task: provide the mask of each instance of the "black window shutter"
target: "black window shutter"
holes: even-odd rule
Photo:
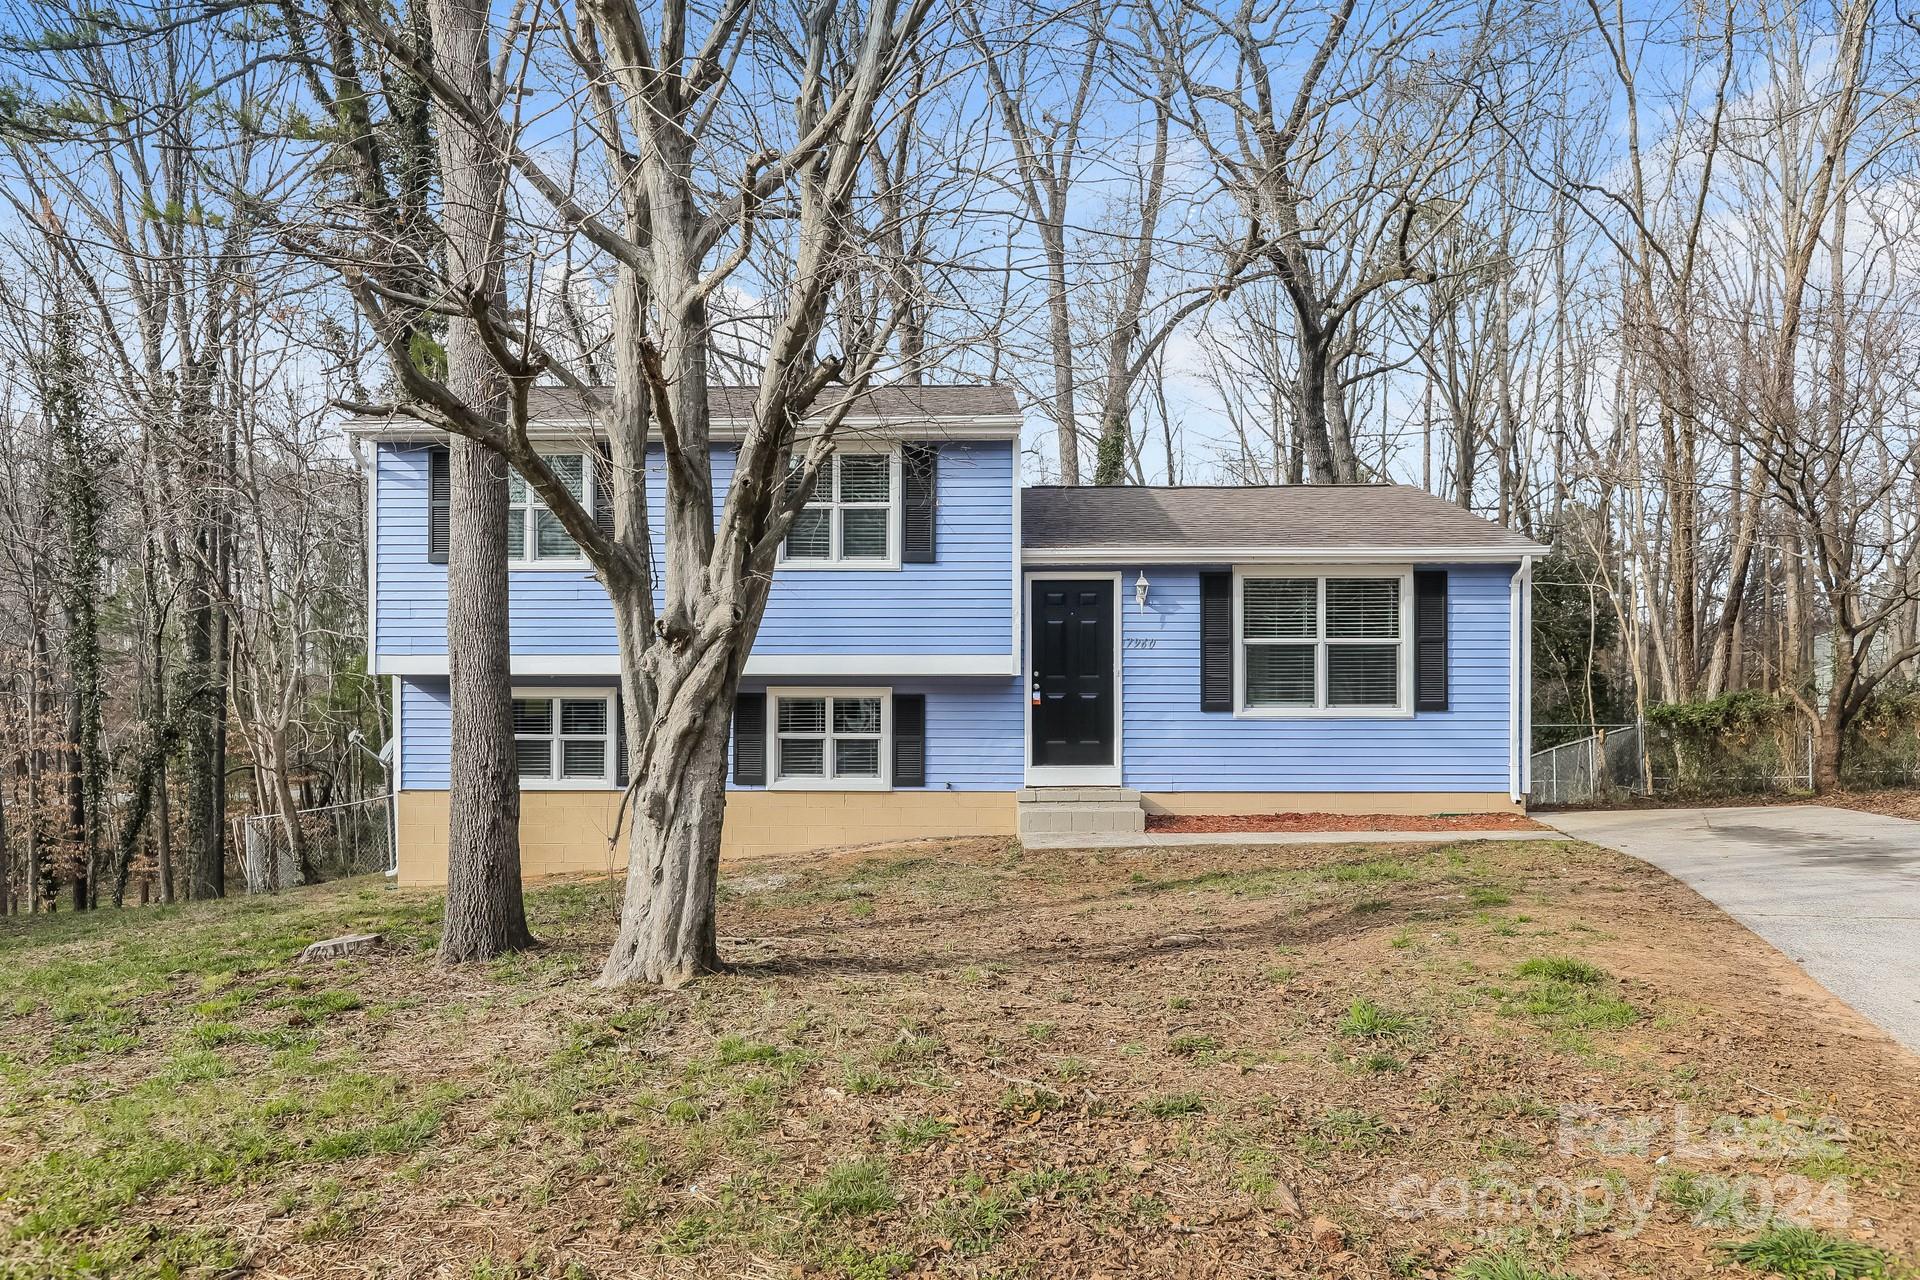
[[[624,701],[623,692],[616,688],[613,704],[613,711],[615,723],[615,782],[618,787],[624,789],[630,783],[628,741],[624,713]]]
[[[1417,711],[1446,711],[1449,707],[1448,672],[1448,574],[1441,570],[1419,570],[1414,573],[1415,617],[1415,707]]]
[[[594,518],[599,531],[610,540],[614,534],[614,513],[612,461],[610,445],[605,442],[599,442],[592,460],[594,489]]]
[[[1229,572],[1202,572],[1200,576],[1200,702],[1203,712],[1231,712],[1233,708],[1233,578]]]
[[[733,741],[733,781],[736,786],[764,786],[767,780],[766,745],[766,694],[762,692],[739,692],[735,698],[732,721]]]
[[[427,559],[429,563],[444,564],[448,562],[450,527],[451,488],[450,471],[450,450],[443,445],[428,448],[428,486]]]
[[[892,785],[896,787],[924,787],[926,783],[926,696],[922,694],[895,694],[892,699]]]
[[[936,558],[935,521],[937,502],[939,446],[935,444],[909,443],[903,446],[902,462],[903,476],[903,511],[904,523],[902,563],[934,563]]]

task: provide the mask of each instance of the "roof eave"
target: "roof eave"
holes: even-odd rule
[[[1113,563],[1144,564],[1307,563],[1513,563],[1549,553],[1550,548],[1529,541],[1521,546],[1478,547],[1430,546],[1408,547],[1217,547],[1211,546],[1073,547],[1023,548],[1022,563],[1032,565],[1067,565]]]

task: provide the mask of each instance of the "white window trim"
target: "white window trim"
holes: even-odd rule
[[[889,460],[889,492],[887,528],[888,554],[887,558],[843,559],[839,557],[841,534],[837,494],[822,508],[834,513],[829,522],[831,556],[825,559],[787,557],[784,538],[780,548],[776,568],[783,570],[816,571],[900,570],[904,527],[903,469],[901,448],[895,442],[849,442],[834,445],[835,455],[865,454],[887,456]],[[807,506],[814,507],[817,502],[818,476],[815,496],[810,496]]]
[[[561,734],[558,700],[603,700],[607,705],[606,766],[604,774],[597,778],[518,778],[521,791],[604,790],[615,788],[618,771],[617,753],[619,749],[616,690],[603,686],[577,688],[517,687],[509,692],[512,699],[540,699],[554,702],[552,733],[546,737],[554,743],[563,737],[588,738],[594,735]],[[560,750],[556,746],[552,757],[557,773],[561,764]],[[514,736],[517,743],[521,736],[517,732]]]
[[[590,518],[595,517],[598,492],[596,469],[600,462],[597,451],[590,449],[540,450],[542,457],[577,456],[582,458],[583,490],[582,505]],[[530,554],[508,560],[509,571],[576,571],[590,566],[590,562],[583,552],[572,557],[538,557]],[[523,529],[523,550],[531,554],[536,544],[537,517],[532,513],[538,510],[548,510],[525,478],[527,501],[519,515]],[[509,521],[516,517],[510,506]]]
[[[892,689],[887,687],[824,686],[820,687],[771,687],[767,688],[766,731],[767,789],[807,791],[891,791]],[[873,778],[804,777],[786,778],[779,777],[779,757],[778,704],[781,699],[879,698],[881,703],[879,774]],[[832,768],[833,735],[830,706],[826,728],[823,736],[823,767]]]
[[[1412,620],[1412,566],[1342,563],[1237,564],[1233,571],[1233,629],[1234,717],[1249,719],[1408,719],[1414,716]],[[1330,578],[1396,578],[1400,580],[1399,658],[1398,701],[1393,707],[1330,707],[1323,704],[1328,689],[1325,653],[1328,643],[1380,644],[1382,640],[1328,640],[1324,637],[1325,579]],[[1318,580],[1318,621],[1315,641],[1315,705],[1311,707],[1248,707],[1245,701],[1246,645],[1244,633],[1243,583],[1248,578],[1274,578],[1278,577],[1311,577]]]

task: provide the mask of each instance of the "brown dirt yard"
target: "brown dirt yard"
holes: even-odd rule
[[[671,992],[596,989],[591,981],[612,931],[615,893],[601,882],[544,887],[529,899],[541,951],[450,973],[431,963],[438,898],[359,880],[273,898],[0,924],[0,1276],[505,1277],[749,1276],[1348,1277],[1903,1276],[1920,1248],[1920,1064],[1689,890],[1644,865],[1590,846],[1544,841],[1039,853],[984,839],[758,861],[725,878],[721,925],[736,972]],[[353,929],[384,931],[383,952],[307,967],[293,959],[305,942]]]

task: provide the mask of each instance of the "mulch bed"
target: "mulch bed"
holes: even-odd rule
[[[1293,812],[1285,813],[1224,815],[1158,814],[1147,816],[1147,831],[1163,833],[1276,833],[1299,832],[1430,832],[1522,830],[1547,830],[1543,825],[1517,813],[1444,814],[1438,815],[1342,814],[1323,812]]]

